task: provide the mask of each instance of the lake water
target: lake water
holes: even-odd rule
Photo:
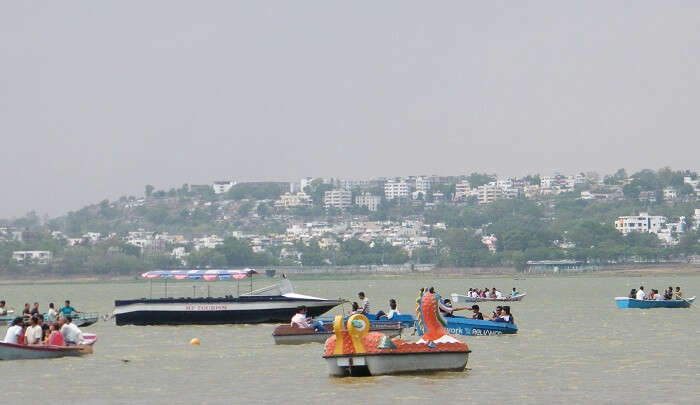
[[[367,404],[406,401],[427,401],[447,403],[543,403],[547,401],[581,403],[697,403],[700,399],[700,343],[700,313],[696,307],[688,309],[618,310],[612,299],[644,284],[646,289],[680,285],[687,296],[700,294],[700,276],[668,276],[645,277],[576,277],[468,279],[418,279],[410,278],[295,281],[294,286],[299,293],[329,298],[342,297],[355,300],[357,291],[367,292],[373,309],[386,309],[388,298],[397,298],[402,313],[412,313],[419,287],[432,285],[444,296],[473,287],[496,287],[508,292],[513,286],[529,294],[523,302],[511,305],[520,331],[517,335],[462,337],[472,350],[466,372],[413,376],[389,376],[337,379],[328,377],[325,362],[321,359],[322,345],[274,346],[271,334],[274,325],[118,327],[111,321],[98,323],[82,330],[99,334],[94,354],[83,358],[69,358],[41,361],[0,361],[4,399],[53,403],[250,403],[257,402],[306,403],[346,403],[351,400]],[[115,298],[135,298],[149,295],[148,282],[114,283],[0,285],[0,296],[18,310],[24,302],[39,300],[44,309],[49,301],[59,303],[69,297],[79,310],[111,313]],[[210,284],[212,296],[236,291],[236,282],[194,283],[188,281],[167,284],[170,296],[191,295],[193,283],[201,295]],[[496,304],[484,303],[481,311],[490,313]],[[201,347],[188,346],[192,337],[200,338]],[[154,285],[153,295],[162,294],[162,285]],[[262,276],[257,287],[268,282]]]

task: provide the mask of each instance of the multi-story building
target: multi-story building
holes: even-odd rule
[[[215,181],[212,185],[213,190],[215,194],[222,194],[227,192],[237,183],[233,181]]]
[[[384,186],[385,198],[388,200],[392,200],[398,198],[404,198],[409,196],[409,189],[408,185],[405,181],[401,180],[387,180]]]
[[[424,197],[430,191],[431,187],[432,184],[430,179],[425,177],[420,176],[415,178],[415,191],[423,193]]]
[[[48,251],[14,251],[12,254],[12,259],[19,263],[47,264],[51,261],[52,257],[52,252]]]
[[[377,211],[378,206],[381,202],[381,197],[379,196],[372,195],[368,193],[364,193],[355,197],[355,204],[358,206],[367,208],[371,211]]]
[[[640,202],[644,202],[655,203],[657,200],[656,196],[656,192],[652,191],[641,191],[639,195],[638,199]]]
[[[667,187],[663,189],[663,197],[664,201],[671,201],[675,200],[678,196],[676,189],[672,187]]]
[[[324,207],[328,209],[329,208],[335,208],[343,210],[349,207],[352,203],[352,194],[350,191],[343,189],[335,189],[324,192]]]
[[[463,180],[455,185],[455,193],[453,199],[456,200],[464,200],[472,194],[472,190],[469,181]]]
[[[490,182],[490,183],[480,186],[476,190],[476,194],[477,200],[479,204],[488,204],[500,199],[506,198],[506,195],[502,189],[498,187],[495,182]]]
[[[647,212],[642,212],[637,216],[622,216],[617,219],[614,224],[616,229],[625,235],[631,232],[641,232],[658,233],[666,225],[666,218],[663,216],[650,216]]]
[[[315,179],[312,177],[306,177],[301,179],[299,184],[300,186],[300,191],[306,191],[306,187],[310,187],[312,182]]]
[[[277,208],[305,207],[311,206],[312,202],[312,198],[307,194],[301,191],[294,194],[288,193],[282,194],[276,202],[275,200],[274,206]]]

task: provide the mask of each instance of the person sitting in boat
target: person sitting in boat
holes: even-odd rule
[[[23,326],[24,326],[22,317],[16,317],[12,322],[11,326],[7,330],[5,337],[3,341],[5,343],[19,344],[23,331]]]
[[[473,312],[472,319],[479,320],[484,320],[483,314],[480,312],[480,308],[479,305],[472,305],[471,309]]]
[[[37,316],[32,316],[30,319],[30,325],[26,328],[25,335],[25,344],[30,345],[39,345],[42,341],[43,335],[43,331],[41,327],[38,323],[38,319]]]
[[[512,324],[514,323],[514,319],[510,312],[510,306],[503,306],[502,309],[501,314],[497,317],[493,319],[493,321],[498,322],[503,322]]]
[[[679,286],[677,286],[675,291],[673,295],[673,299],[676,300],[683,300],[683,294]]]
[[[361,303],[360,306],[360,313],[364,315],[365,315],[369,314],[370,308],[370,306],[369,299],[366,297],[364,292],[359,292],[358,294],[358,298],[359,298]]]
[[[500,306],[497,306],[495,310],[492,314],[490,318],[490,320],[493,320],[497,318],[502,315],[502,309],[503,307],[499,305]]]
[[[502,298],[502,293],[494,287],[492,292],[495,298],[499,299]]]
[[[438,302],[439,311],[443,317],[455,317],[454,312],[471,308],[469,307],[459,307],[455,308],[453,307],[450,299],[445,299]],[[434,292],[431,286],[430,292],[432,293]]]
[[[60,331],[63,336],[64,341],[66,346],[72,346],[80,344],[83,340],[83,336],[81,331],[76,325],[72,323],[72,316],[64,316],[59,321]]]
[[[634,287],[630,292],[629,296],[627,297],[631,299],[636,299],[636,295],[637,291]]]
[[[62,335],[59,330],[59,327],[57,323],[50,324],[50,332],[47,340],[46,341],[46,345],[57,346],[65,346],[65,342]]]
[[[8,313],[8,311],[6,307],[6,303],[5,300],[0,300],[0,316],[6,316]]]
[[[511,293],[511,298],[514,298],[518,296],[519,294],[519,293],[514,286]]]
[[[653,291],[653,297],[652,299],[656,301],[661,301],[664,299],[662,294],[656,289],[655,289],[651,291]]]
[[[393,319],[396,316],[400,315],[400,313],[397,309],[397,305],[396,300],[392,298],[392,299],[389,300],[389,306],[390,310],[388,314],[387,314],[380,310],[376,313],[377,318],[385,318],[389,320]]]
[[[53,301],[52,303],[49,303],[49,308],[47,314],[48,318],[48,322],[51,323],[56,322],[58,318],[58,313],[55,309]]]
[[[302,305],[297,308],[297,313],[292,317],[291,321],[290,326],[294,328],[304,328],[302,329],[312,328],[318,331],[326,331],[326,329],[323,324],[323,323],[317,320],[313,320],[306,317],[307,310],[306,306]]]
[[[66,300],[64,305],[60,310],[60,314],[62,318],[64,318],[68,316],[72,317],[73,313],[80,313],[80,311],[78,311],[73,307],[71,305],[70,300]]]
[[[673,289],[672,287],[668,287],[670,288],[664,290],[664,295],[663,293],[664,299],[665,300],[671,300],[673,297]]]
[[[359,304],[356,302],[352,302],[351,305],[351,311],[350,315],[359,314],[361,314]]]
[[[636,299],[639,300],[643,300],[646,298],[646,294],[643,286],[640,286],[639,290],[637,290],[636,295]]]

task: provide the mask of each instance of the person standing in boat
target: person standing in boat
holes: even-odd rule
[[[58,318],[58,313],[55,309],[53,301],[52,303],[49,303],[49,308],[47,313],[48,317],[48,322],[51,323],[56,322]]]
[[[364,292],[363,293],[362,291],[358,293],[358,297],[360,300],[360,313],[366,315],[370,313],[370,305],[369,300],[366,296]]]
[[[640,286],[639,290],[637,290],[636,295],[636,299],[639,300],[643,300],[646,298],[646,294],[643,286]]]
[[[64,305],[60,310],[60,312],[61,318],[72,317],[73,313],[80,313],[80,311],[78,311],[73,307],[71,305],[70,300],[66,300]]]
[[[294,328],[301,328],[305,329],[309,328],[313,328],[317,331],[326,331],[326,329],[323,324],[323,323],[317,320],[312,320],[306,316],[307,308],[303,305],[297,308],[297,313],[291,318],[290,326]]]

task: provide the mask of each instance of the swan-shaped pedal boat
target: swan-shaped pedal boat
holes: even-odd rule
[[[370,332],[370,322],[364,315],[358,314],[352,315],[345,324],[341,316],[335,317],[333,326],[334,334],[326,340],[323,358],[326,360],[330,376],[348,376],[375,375],[410,373],[422,373],[442,371],[463,371],[466,367],[470,351],[467,345],[450,335],[443,327],[447,324],[438,312],[438,296],[430,291],[419,296],[417,312],[423,332],[421,339],[414,343],[407,343],[400,339],[392,339],[380,332]]]

